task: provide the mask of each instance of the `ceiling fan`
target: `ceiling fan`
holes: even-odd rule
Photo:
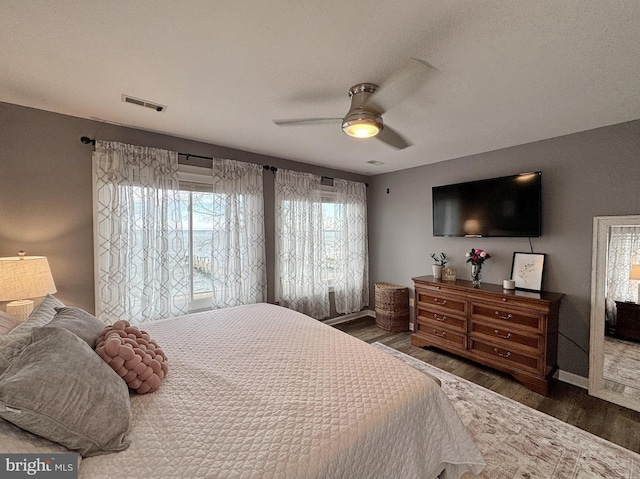
[[[336,124],[341,121],[343,132],[350,136],[358,138],[369,138],[374,137],[398,149],[403,149],[412,145],[409,141],[383,122],[382,116],[387,109],[386,106],[393,106],[416,91],[426,78],[425,71],[434,67],[424,61],[412,58],[415,63],[410,67],[404,70],[380,87],[371,83],[360,83],[349,88],[349,96],[351,100],[351,107],[343,118],[314,118],[273,120],[277,126],[298,126],[303,125]]]

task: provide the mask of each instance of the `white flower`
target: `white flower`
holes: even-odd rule
[[[466,254],[465,252],[465,257],[468,257],[466,258],[470,257],[470,253],[468,251]]]
[[[486,253],[484,251],[480,253],[480,257],[484,258],[486,257]]]

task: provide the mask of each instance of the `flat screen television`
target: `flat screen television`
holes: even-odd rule
[[[470,237],[541,237],[541,171],[469,182],[433,187],[432,191],[433,209],[433,236]]]

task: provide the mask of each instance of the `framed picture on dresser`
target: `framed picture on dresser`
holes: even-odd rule
[[[511,279],[515,281],[515,288],[521,290],[539,292],[542,290],[542,280],[545,258],[545,254],[536,253],[514,252],[513,256],[511,274]]]

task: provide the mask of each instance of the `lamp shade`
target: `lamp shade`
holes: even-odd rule
[[[17,257],[6,257],[0,258],[0,301],[6,301],[21,300],[40,297],[57,291],[55,285],[46,257],[38,256],[19,256]]]
[[[640,280],[640,264],[632,264],[630,270],[629,280]],[[636,302],[640,305],[640,283],[638,283],[638,294]]]

